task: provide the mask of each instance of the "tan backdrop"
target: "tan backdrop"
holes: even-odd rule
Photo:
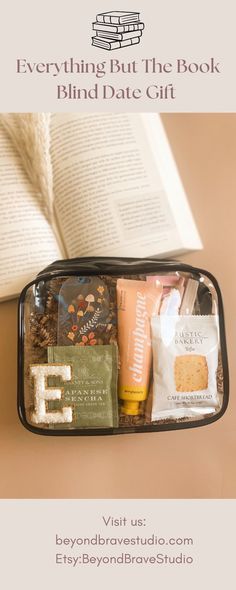
[[[183,257],[187,261],[209,269],[218,278],[223,292],[230,363],[231,389],[230,405],[225,415],[219,422],[203,428],[184,431],[104,437],[58,438],[33,435],[22,427],[18,420],[16,408],[16,365],[17,301],[0,303],[0,397],[1,401],[0,422],[0,497],[11,498],[217,498],[236,498],[236,399],[235,395],[236,371],[235,349],[236,285],[236,264],[235,260],[236,232],[236,115],[212,114],[167,114],[163,119],[204,245],[204,251]]]

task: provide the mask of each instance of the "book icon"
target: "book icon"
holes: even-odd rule
[[[109,12],[101,13],[96,16],[96,20],[92,25],[93,31],[95,31],[96,35],[92,37],[92,45],[107,50],[113,50],[132,45],[139,44],[144,28],[144,23],[140,21],[140,12],[116,11],[111,11]]]

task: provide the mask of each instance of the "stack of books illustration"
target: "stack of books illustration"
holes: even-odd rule
[[[139,43],[144,27],[144,23],[140,21],[140,13],[136,12],[116,11],[102,13],[97,15],[96,20],[93,24],[93,30],[96,31],[96,36],[92,37],[92,45],[108,50],[111,50]]]

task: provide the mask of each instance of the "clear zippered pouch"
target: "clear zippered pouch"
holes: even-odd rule
[[[101,258],[96,257],[57,261],[48,267],[23,289],[19,303],[18,394],[18,412],[23,425],[34,433],[50,435],[92,435],[143,432],[194,427],[210,423],[220,418],[227,408],[229,381],[222,298],[217,281],[209,272],[177,261],[146,259]]]

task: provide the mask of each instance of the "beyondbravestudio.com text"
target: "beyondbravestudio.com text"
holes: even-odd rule
[[[66,536],[58,532],[55,536],[55,544],[56,548],[55,559],[56,566],[61,567],[65,566],[73,568],[91,566],[98,568],[108,566],[135,566],[140,565],[145,566],[192,566],[195,561],[193,550],[195,544],[192,536],[186,535],[164,535],[160,534],[148,524],[146,518],[129,518],[125,516],[116,517],[101,515],[99,530],[95,530],[93,534],[76,536],[70,535]]]

